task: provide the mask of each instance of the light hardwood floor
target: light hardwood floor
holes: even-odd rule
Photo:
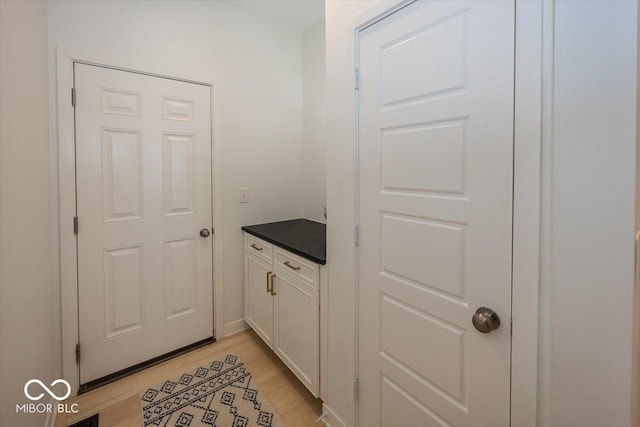
[[[162,363],[66,401],[69,404],[78,403],[79,414],[58,414],[55,427],[65,427],[88,417],[96,413],[100,414],[99,423],[100,427],[142,427],[142,413],[138,395],[140,391],[196,367],[201,363],[211,362],[220,356],[232,352],[237,353],[252,374],[254,379],[287,427],[308,427],[315,426],[314,422],[321,414],[321,401],[313,397],[310,393],[253,331],[245,331]]]

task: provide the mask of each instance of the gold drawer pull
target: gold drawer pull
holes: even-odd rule
[[[255,244],[251,244],[251,247],[254,249],[258,251],[262,251],[264,249],[261,247],[259,247]]]
[[[293,270],[298,271],[300,270],[300,266],[294,266],[289,263],[289,261],[285,261],[284,264],[286,266],[292,269]]]

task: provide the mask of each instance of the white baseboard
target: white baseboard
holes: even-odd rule
[[[223,333],[223,337],[227,337],[243,331],[249,329],[248,325],[245,323],[244,319],[240,319],[226,324],[225,323]]]
[[[347,426],[345,422],[325,403],[323,403],[323,414],[325,414],[328,416],[323,420],[323,424],[327,427],[345,427]]]
[[[326,419],[328,418],[326,418],[322,420],[322,425],[326,427],[333,427],[331,423]]]

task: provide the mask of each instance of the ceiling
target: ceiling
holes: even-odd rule
[[[279,26],[295,31],[302,32],[316,24],[323,22],[325,1],[323,0],[222,0],[227,4],[264,19],[270,21]]]

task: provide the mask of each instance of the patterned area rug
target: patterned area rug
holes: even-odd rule
[[[234,354],[230,354],[221,360],[214,361],[210,364],[185,373],[176,378],[168,380],[140,393],[144,426],[179,427],[283,427],[282,422],[266,399],[242,361]]]

